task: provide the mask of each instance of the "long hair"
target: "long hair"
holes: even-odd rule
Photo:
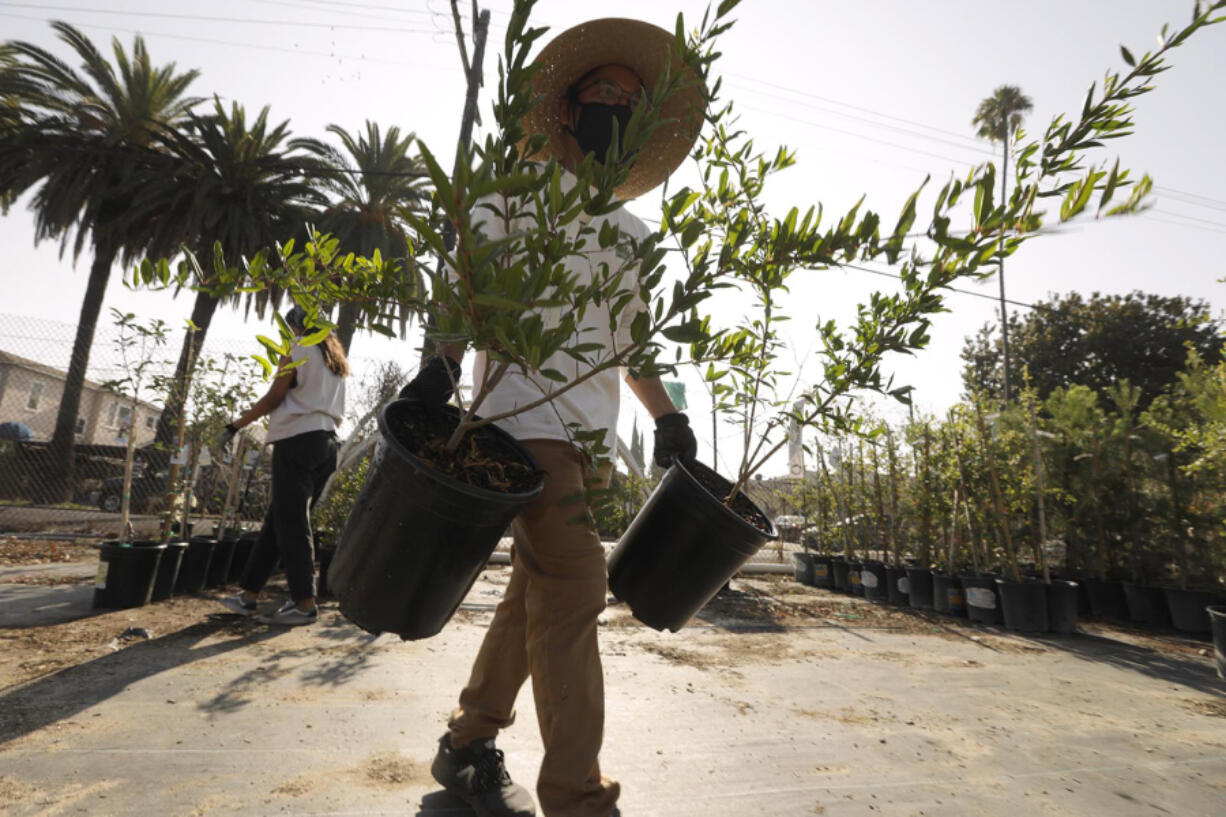
[[[347,377],[350,373],[350,368],[342,345],[334,333],[327,336],[319,345],[326,366],[338,377]]]
[[[318,344],[325,363],[331,372],[338,377],[347,377],[350,371],[345,352],[335,333],[330,333],[323,341]],[[285,322],[296,332],[303,333],[306,311],[301,307],[296,305],[284,315]]]

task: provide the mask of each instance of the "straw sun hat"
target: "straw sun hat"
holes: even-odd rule
[[[547,134],[549,139],[542,151],[546,158],[562,158],[566,133],[559,103],[573,84],[593,69],[606,64],[622,65],[634,71],[643,81],[647,96],[651,95],[674,53],[674,36],[666,30],[642,21],[620,18],[604,18],[583,23],[561,33],[542,49],[533,62],[539,69],[532,79],[533,91],[542,97],[522,123],[527,134]],[[627,180],[614,191],[621,200],[635,198],[660,184],[683,162],[696,140],[702,125],[706,92],[700,81],[695,78],[668,99],[660,111],[663,122],[653,133],[635,160]]]

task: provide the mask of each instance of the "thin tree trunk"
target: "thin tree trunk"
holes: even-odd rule
[[[135,424],[139,402],[134,397],[131,402],[131,410],[127,432],[121,505],[121,521],[118,540],[122,542],[131,542],[134,537],[131,533],[131,489],[134,467],[136,423]]]
[[[1002,219],[1001,232],[1001,246],[999,252],[999,268],[998,277],[1000,297],[1001,328],[1003,356],[1003,378],[1004,400],[1006,405],[1010,402],[1011,396],[1010,371],[1010,354],[1008,334],[1008,318],[1005,291],[1004,249],[1005,225]],[[1003,143],[1003,149],[1001,173],[1002,183],[1001,206],[1006,207],[1007,189],[1008,147],[1009,137],[1006,131]]]
[[[91,266],[86,292],[79,315],[78,325],[50,447],[50,455],[53,471],[49,476],[52,501],[72,501],[73,495],[75,468],[74,457],[76,426],[90,354],[112,266],[118,250],[107,241],[96,241],[94,259]]]

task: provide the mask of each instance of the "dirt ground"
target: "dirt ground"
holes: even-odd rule
[[[97,559],[97,551],[91,546],[72,541],[63,541],[20,539],[12,536],[0,540],[0,565],[30,565],[60,563]]]
[[[1122,817],[1159,813],[1221,817],[1226,796],[1226,685],[1212,674],[1209,641],[1084,621],[1077,636],[1031,637],[810,588],[779,575],[738,578],[679,634],[657,633],[636,622],[625,604],[611,603],[600,619],[608,701],[603,764],[623,781],[623,812],[641,817],[790,817],[803,814],[923,817]],[[468,812],[440,791],[428,774],[433,746],[510,573],[503,567],[485,571],[452,622],[435,638],[412,642],[361,633],[328,601],[316,626],[281,632],[223,611],[218,591],[37,626],[0,628],[0,813],[24,817],[68,815],[400,815],[464,817]],[[54,595],[92,584],[96,550],[48,542],[3,543],[0,582]],[[517,703],[522,722],[498,738],[514,776],[529,785],[542,756],[528,684]]]

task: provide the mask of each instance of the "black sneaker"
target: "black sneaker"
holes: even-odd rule
[[[512,782],[504,764],[503,752],[497,749],[493,738],[476,742],[461,749],[452,749],[450,735],[446,732],[439,742],[439,749],[431,768],[433,778],[450,793],[465,801],[478,817],[534,817],[536,813],[532,798],[526,789]]]

